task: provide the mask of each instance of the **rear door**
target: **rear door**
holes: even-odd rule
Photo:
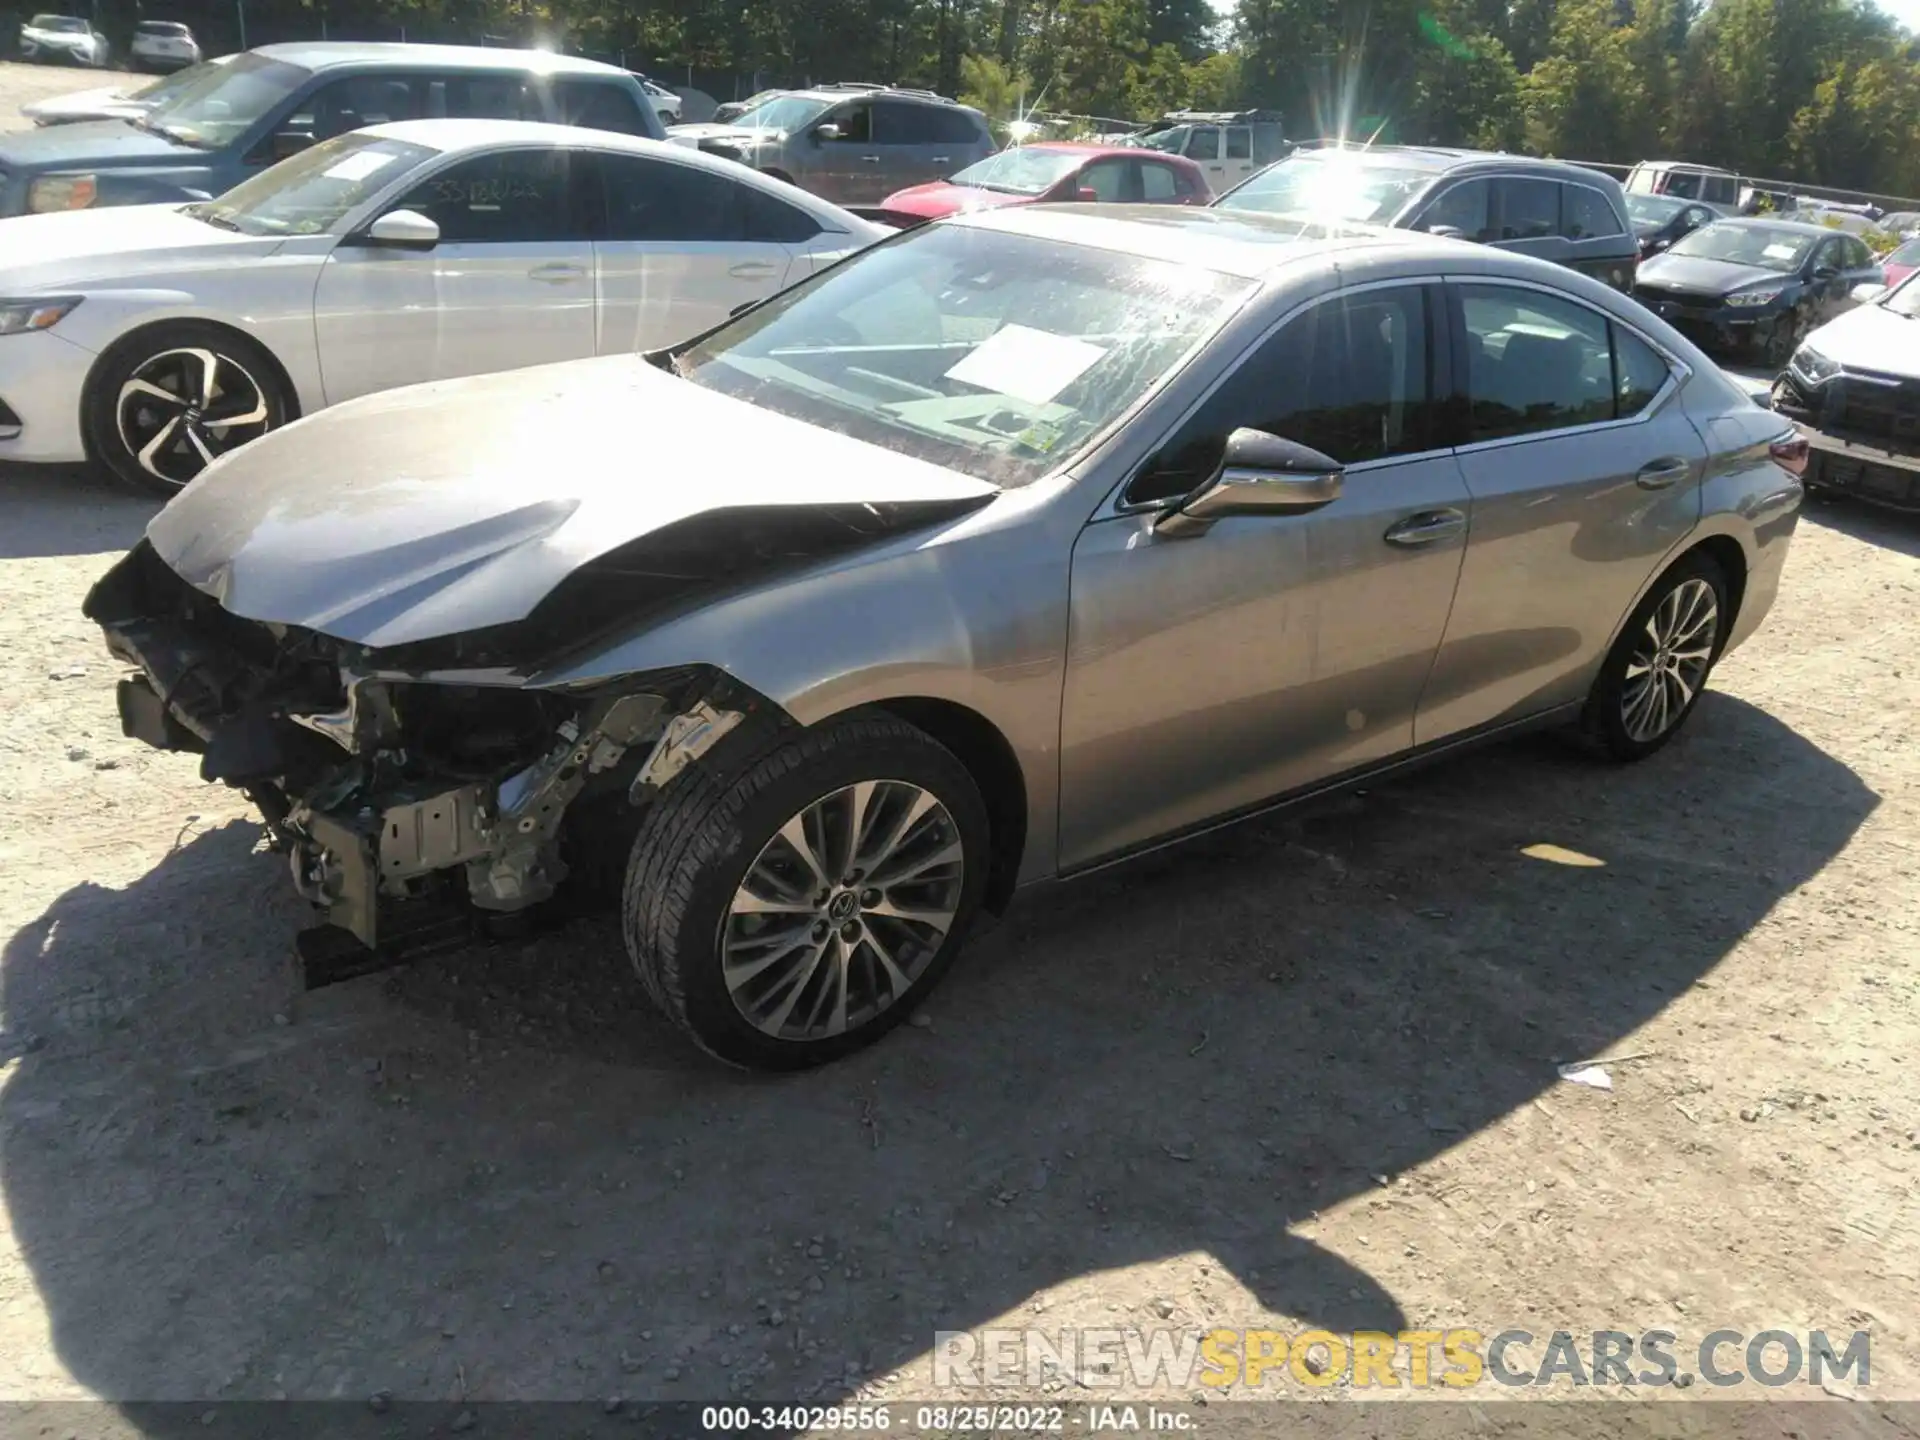
[[[724,321],[734,309],[770,296],[785,284],[794,259],[794,248],[771,237],[756,200],[759,192],[718,172],[664,158],[599,152],[580,158],[596,166],[605,198],[605,225],[593,245],[598,306],[596,353],[632,353],[678,342]]]
[[[341,242],[322,269],[315,293],[315,328],[328,404],[401,385],[589,356],[596,352],[596,317],[590,225],[595,193],[590,170],[577,175],[567,149],[497,150],[457,161],[427,177],[388,208],[418,211],[440,225],[441,243],[424,253]]]
[[[1561,234],[1569,242],[1570,252],[1567,264],[1624,292],[1631,286],[1638,250],[1623,218],[1618,214],[1610,197],[1599,188],[1575,182],[1561,182]]]
[[[1699,520],[1706,447],[1684,413],[1677,394],[1680,371],[1644,337],[1557,290],[1506,280],[1496,284],[1450,284],[1454,343],[1469,405],[1464,443],[1456,451],[1472,501],[1472,529],[1452,614],[1414,728],[1419,744],[1538,713],[1580,699],[1615,630],[1648,580]]]
[[[1494,181],[1493,198],[1496,211],[1496,246],[1560,264],[1572,264],[1575,249],[1563,236],[1560,212],[1561,186],[1555,180],[1536,177],[1502,176]]]
[[[954,169],[952,144],[944,140],[934,107],[898,100],[882,100],[875,103],[875,134],[886,184],[880,198],[899,189],[947,176]]]
[[[1253,156],[1253,129],[1247,125],[1228,125],[1223,129],[1223,167],[1226,187],[1230,188],[1253,174],[1256,167]]]

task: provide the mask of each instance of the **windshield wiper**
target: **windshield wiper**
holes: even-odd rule
[[[199,149],[212,148],[205,142],[195,138],[188,133],[159,124],[146,114],[128,118],[127,122],[140,130],[157,135],[176,143]]]
[[[202,204],[194,204],[183,207],[185,214],[221,229],[239,233],[245,233],[242,226],[230,216]]]

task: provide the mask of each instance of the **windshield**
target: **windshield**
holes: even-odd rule
[[[677,370],[694,382],[803,421],[1005,486],[1026,485],[1060,466],[1171,372],[1253,290],[1251,283],[1183,265],[968,227],[941,225],[913,231],[768,302],[678,355]]]
[[[150,108],[163,103],[197,83],[207,75],[221,68],[223,62],[213,61],[188,66],[156,80],[132,92],[132,96]]]
[[[425,146],[354,132],[327,140],[257,174],[215,200],[188,207],[188,213],[217,225],[255,235],[306,235],[326,231],[403,174],[440,153]]]
[[[136,27],[136,33],[148,36],[167,38],[181,38],[188,34],[187,27],[179,23],[151,21],[139,23]]]
[[[1920,238],[1902,244],[1884,257],[1885,264],[1920,268]]]
[[[1079,153],[1031,148],[1019,148],[1000,152],[953,175],[949,183],[1020,195],[1036,195],[1042,193],[1076,170],[1086,157]]]
[[[239,55],[226,65],[210,66],[149,111],[147,124],[189,144],[216,147],[233,142],[294,95],[312,75],[309,70],[251,53]]]
[[[1635,194],[1629,196],[1627,203],[1630,216],[1634,222],[1650,226],[1659,226],[1671,220],[1686,207],[1687,201]]]
[[[744,128],[757,128],[790,132],[803,128],[829,108],[829,101],[782,94],[755,106],[727,123]]]
[[[1712,224],[1685,237],[1670,248],[1667,254],[1723,261],[1783,273],[1798,271],[1815,242],[1815,238],[1780,228],[1723,224]]]
[[[1435,178],[1432,172],[1377,164],[1350,153],[1322,152],[1293,156],[1263,170],[1215,202],[1217,208],[1292,215],[1321,220],[1341,220],[1366,223],[1387,223]]]
[[[29,28],[62,33],[88,33],[89,28],[86,22],[80,18],[56,15],[37,15],[29,23]]]
[[[1165,153],[1180,154],[1191,131],[1191,126],[1181,125],[1134,138],[1131,144]]]

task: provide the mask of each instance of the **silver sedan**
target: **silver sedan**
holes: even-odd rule
[[[747,1066],[791,1068],[842,1056],[901,1021],[950,966],[979,910],[1215,826],[1523,728],[1565,725],[1620,762],[1653,755],[1683,726],[1719,658],[1756,630],[1774,599],[1800,502],[1806,443],[1632,300],[1558,266],[1411,232],[1327,229],[1252,216],[1076,206],[990,211],[893,238],[675,349],[446,383],[350,402],[220,460],[175,499],[87,602],[130,674],[119,699],[127,733],[203,756],[203,773],[255,797],[324,922],[300,937],[309,984],[362,973],[581,891],[620,898],[632,963],[660,1006],[713,1055]]]

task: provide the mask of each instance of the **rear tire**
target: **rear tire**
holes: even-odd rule
[[[1764,364],[1783,370],[1810,329],[1805,311],[1797,308],[1777,320],[1762,353]]]
[[[1690,715],[1724,646],[1730,618],[1727,581],[1719,565],[1708,554],[1696,553],[1684,557],[1659,579],[1630,617],[1603,664],[1585,706],[1581,726],[1586,736],[1613,759],[1629,763],[1646,758],[1666,745]]]
[[[622,904],[625,941],[641,982],[660,1009],[707,1052],[731,1064],[762,1070],[799,1070],[837,1059],[878,1039],[907,1017],[950,967],[979,906],[989,866],[987,817],[976,783],[961,762],[923,732],[889,715],[852,714],[787,739],[737,776],[717,780],[697,765],[681,775],[645,817],[632,847]]]
[[[90,456],[121,483],[147,494],[169,497],[198,475],[211,460],[293,419],[296,407],[276,363],[264,349],[243,335],[203,322],[177,322],[141,331],[110,348],[93,370],[82,403],[82,426]]]

